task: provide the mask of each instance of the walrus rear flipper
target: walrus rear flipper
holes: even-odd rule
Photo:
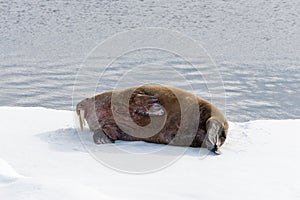
[[[205,140],[205,144],[207,148],[208,149],[213,152],[217,154],[221,154],[220,148],[221,144],[221,140],[220,137],[223,137],[224,128],[221,123],[216,120],[212,119],[213,120],[209,120],[209,122],[207,130],[207,134]]]

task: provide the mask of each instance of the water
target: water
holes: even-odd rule
[[[178,31],[194,40],[205,48],[215,62],[222,77],[226,94],[226,114],[231,121],[244,121],[258,119],[277,119],[300,118],[300,59],[299,55],[300,49],[300,13],[300,2],[295,0],[285,2],[277,0],[271,2],[259,1],[183,1],[110,1],[98,1],[94,0],[84,1],[48,1],[40,2],[33,0],[27,1],[0,1],[0,106],[41,106],[50,108],[72,110],[72,93],[76,75],[83,61],[96,45],[115,34],[127,30],[143,27],[160,27]],[[168,69],[178,68],[194,85],[197,94],[209,100],[210,95],[201,77],[193,73],[185,62],[173,55],[145,51],[140,54],[147,57],[141,62],[136,55],[134,60],[126,59],[115,64],[112,72],[108,72],[97,91],[111,89],[130,67],[152,63],[156,63],[167,68],[153,68],[141,75],[136,75],[142,80],[148,80],[147,73],[155,70],[156,76],[164,75],[171,85],[189,89],[188,85],[173,73],[168,73]],[[86,84],[82,83],[76,86],[81,91],[85,91]],[[95,72],[91,70],[86,72],[92,76]],[[208,69],[203,69],[204,74]]]

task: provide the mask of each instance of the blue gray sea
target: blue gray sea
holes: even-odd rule
[[[271,1],[223,0],[218,1],[144,0],[135,1],[127,0],[102,0],[73,1],[67,0],[41,1],[31,0],[25,1],[5,0],[0,2],[0,106],[39,106],[56,109],[71,110],[78,99],[74,97],[74,87],[76,96],[85,96],[85,91],[93,89],[96,93],[112,89],[117,85],[122,86],[133,84],[166,84],[188,90],[208,100],[214,95],[207,84],[222,86],[224,92],[221,96],[226,102],[226,114],[230,121],[246,121],[260,119],[289,119],[300,118],[300,2],[296,0],[287,1],[275,0]],[[192,40],[203,48],[218,72],[215,77],[221,77],[221,81],[213,76],[204,76],[212,72],[202,55],[195,56],[195,62],[203,66],[198,74],[190,68],[190,64],[179,55],[159,49],[147,48],[125,53],[112,62],[103,75],[104,66],[96,66],[100,61],[107,58],[93,56],[94,50],[106,41],[118,34],[141,28],[154,27],[177,32]],[[99,82],[87,84],[89,79],[79,79],[83,69],[86,77],[98,75]],[[84,68],[86,61],[94,63],[94,68]],[[125,43],[120,42],[110,47],[117,49]]]

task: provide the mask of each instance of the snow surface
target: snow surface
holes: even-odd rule
[[[194,148],[190,148],[183,157],[172,165],[162,170],[152,173],[138,175],[122,173],[106,167],[95,160],[83,147],[75,127],[74,112],[36,108],[0,107],[0,199],[10,200],[45,199],[124,199],[241,199],[300,199],[300,175],[299,170],[300,166],[299,157],[300,150],[299,141],[300,120],[262,120],[243,123],[230,123],[230,130],[228,140],[222,148],[223,154],[219,156],[209,154],[205,157],[199,157],[198,150]],[[114,145],[133,148],[155,147],[156,144],[119,142]],[[105,144],[102,148],[106,148]]]

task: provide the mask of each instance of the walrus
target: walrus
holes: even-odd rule
[[[78,103],[76,107],[76,112],[78,116],[81,129],[82,130],[86,120],[90,130],[93,132],[93,139],[96,144],[111,143],[116,140],[135,141],[142,141],[161,144],[167,144],[179,146],[203,147],[217,154],[220,154],[220,148],[223,144],[227,136],[229,125],[223,113],[213,105],[207,101],[189,92],[173,87],[158,85],[143,85],[122,90],[117,90],[104,92],[90,98],[87,98]]]

